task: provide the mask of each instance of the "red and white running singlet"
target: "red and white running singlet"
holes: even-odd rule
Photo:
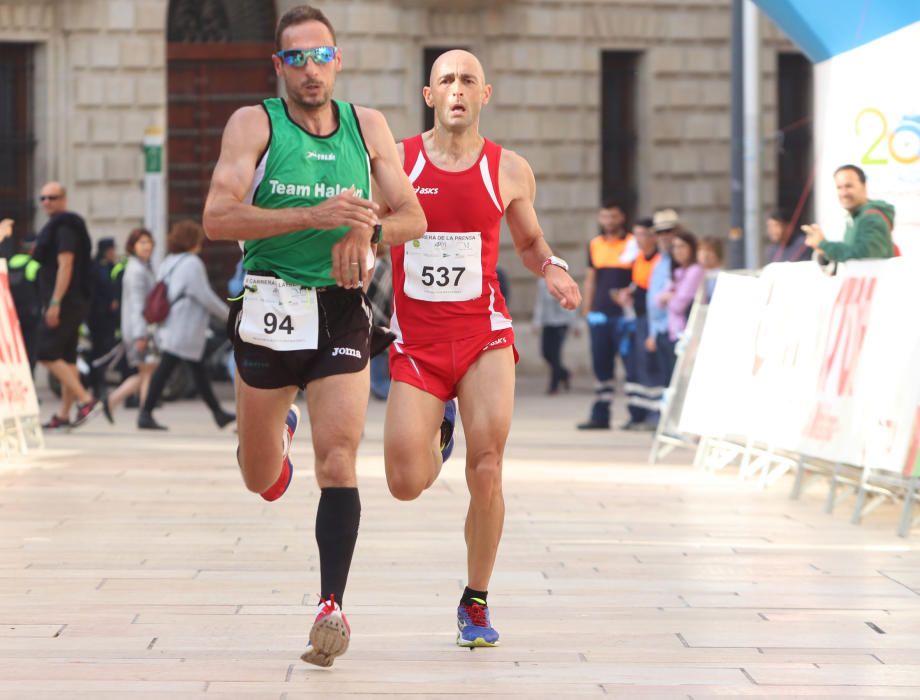
[[[421,134],[403,141],[405,151],[404,166],[427,218],[427,231],[423,237],[391,248],[394,295],[391,329],[402,343],[428,343],[449,341],[513,327],[512,321],[499,287],[496,271],[499,248],[500,222],[504,212],[499,189],[499,164],[502,147],[486,139],[478,161],[468,170],[457,172],[444,171],[431,163],[425,151]]]

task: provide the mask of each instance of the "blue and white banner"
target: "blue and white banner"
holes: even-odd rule
[[[916,69],[920,64],[920,21],[891,34],[816,65],[814,77],[815,91],[815,114],[816,216],[829,238],[840,238],[845,224],[845,213],[838,201],[832,175],[835,169],[846,162],[858,165],[866,172],[869,197],[892,203],[896,208],[894,237],[903,254],[920,255],[920,92]]]
[[[910,25],[920,21],[920,3],[915,0],[752,0],[814,63],[820,63],[882,38]],[[905,72],[910,65],[906,60],[901,65]]]
[[[754,0],[757,4],[815,64],[814,87],[815,187],[816,217],[829,239],[841,239],[845,224],[845,213],[838,201],[832,175],[837,166],[854,163],[866,172],[870,198],[886,200],[896,207],[894,238],[903,254],[920,255],[920,92],[916,69],[920,64],[920,0]]]

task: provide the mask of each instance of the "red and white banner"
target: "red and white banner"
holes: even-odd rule
[[[769,265],[758,279],[722,273],[717,284],[681,416],[681,432],[754,441],[813,457],[912,475],[916,458],[920,418],[920,327],[911,308],[920,296],[920,260],[906,257],[883,261],[859,261],[842,266],[835,277],[827,277],[812,263]]]
[[[19,418],[38,415],[38,402],[17,315],[10,290],[6,260],[0,259],[0,421],[12,418]]]

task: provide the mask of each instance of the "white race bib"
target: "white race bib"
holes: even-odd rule
[[[479,298],[482,293],[482,244],[480,232],[428,232],[421,238],[404,243],[405,294],[411,298],[423,301],[444,302],[458,302]]]
[[[316,291],[291,284],[277,278],[247,274],[244,281],[244,298],[238,332],[243,341],[278,351],[310,350],[318,348],[318,311]]]

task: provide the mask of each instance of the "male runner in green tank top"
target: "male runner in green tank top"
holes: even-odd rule
[[[286,88],[287,97],[240,109],[228,120],[203,215],[209,238],[244,242],[245,293],[231,308],[229,327],[237,364],[238,460],[246,487],[269,501],[281,497],[291,480],[290,446],[300,415],[292,403],[298,390],[304,388],[311,424],[316,476],[321,492],[315,523],[321,573],[320,603],[303,660],[325,667],[348,648],[350,629],[340,607],[357,535],[360,510],[355,470],[356,452],[363,430],[369,391],[368,363],[371,314],[361,283],[368,278],[371,242],[401,243],[424,235],[426,220],[403,168],[390,129],[380,112],[331,99],[335,78],[343,63],[332,26],[322,12],[305,5],[288,10],[278,23],[273,63]],[[371,190],[371,180],[393,213],[379,221]]]

